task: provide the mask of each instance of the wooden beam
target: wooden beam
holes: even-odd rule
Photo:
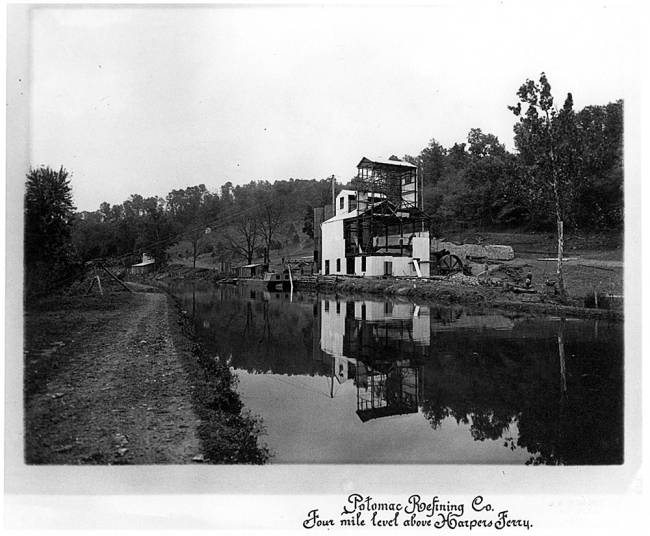
[[[134,291],[130,288],[116,276],[111,272],[102,264],[98,265],[113,279],[118,282],[121,286],[127,290],[128,292],[133,293]]]

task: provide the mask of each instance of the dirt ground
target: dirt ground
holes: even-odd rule
[[[570,296],[576,299],[583,299],[592,293],[623,295],[623,263],[619,261],[580,258],[578,259],[565,261],[564,268],[564,275],[567,292]],[[520,269],[524,277],[528,272],[533,275],[533,288],[543,291],[547,280],[557,280],[556,270],[557,266],[557,261],[541,261],[539,256],[531,255],[525,255],[503,264]]]
[[[622,295],[624,270],[623,259],[623,234],[618,232],[580,235],[576,233],[568,234],[565,238],[564,258],[568,259],[564,264],[565,281],[569,296],[577,300],[582,300],[586,296],[593,293]],[[530,272],[533,276],[533,288],[543,291],[547,280],[557,280],[556,272],[557,262],[543,259],[557,258],[557,239],[554,233],[495,232],[491,233],[476,234],[475,239],[480,239],[488,243],[511,245],[515,252],[515,259],[507,264],[515,268],[520,268],[524,275]]]
[[[227,369],[214,370],[216,379],[205,380],[206,374],[198,365],[196,345],[182,334],[175,305],[166,294],[151,292],[108,292],[103,295],[75,296],[59,296],[43,299],[25,312],[25,358],[24,379],[25,411],[25,462],[32,464],[176,464],[206,461],[214,463],[264,461],[264,456],[256,456],[256,422],[241,416],[238,395],[231,390],[232,380]],[[221,393],[209,394],[211,403],[217,396],[230,402],[211,409],[206,407],[206,393],[214,391],[216,380]],[[248,439],[249,452],[242,452],[243,438]]]
[[[167,324],[167,297],[162,294],[144,293],[132,294],[122,293],[103,297],[93,296],[85,299],[83,310],[76,307],[81,298],[46,304],[42,310],[26,314],[26,352],[25,359],[26,463],[126,463],[133,464],[156,463],[187,463],[202,452],[197,433],[198,419],[192,407],[190,395],[191,387],[176,354]]]

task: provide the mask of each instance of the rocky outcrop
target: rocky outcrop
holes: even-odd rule
[[[468,258],[485,260],[490,261],[508,261],[514,259],[515,255],[512,246],[503,245],[460,244],[434,239],[432,241],[432,251],[438,251],[444,249],[466,261]]]

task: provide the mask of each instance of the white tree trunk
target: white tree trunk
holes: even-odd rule
[[[562,220],[558,218],[557,223],[558,241],[557,264],[557,269],[558,285],[560,293],[561,298],[564,299],[566,298],[566,291],[564,279],[563,274],[563,249],[564,245],[563,222]]]

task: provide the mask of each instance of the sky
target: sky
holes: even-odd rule
[[[214,192],[227,180],[239,185],[253,180],[322,179],[334,174],[341,182],[351,179],[362,156],[417,155],[433,137],[445,147],[465,141],[471,127],[493,133],[511,150],[514,117],[506,107],[516,102],[516,90],[525,80],[546,72],[559,106],[571,90],[576,108],[625,98],[631,87],[630,66],[636,62],[628,11],[606,2],[591,10],[584,7],[528,10],[515,4],[501,2],[468,8],[466,4],[419,7],[188,7],[117,7],[49,6],[32,9],[29,126],[29,165],[63,166],[71,172],[74,200],[79,210],[96,210],[101,202],[120,203],[133,194],[165,196],[170,190],[203,183]]]

